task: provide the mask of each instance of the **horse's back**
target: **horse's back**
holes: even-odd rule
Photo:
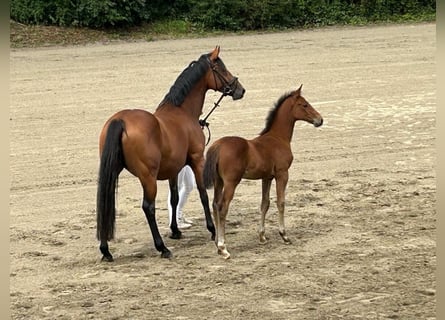
[[[124,124],[124,132],[122,135],[122,144],[126,167],[130,172],[139,177],[157,169],[161,160],[161,148],[162,142],[159,123],[155,116],[151,113],[145,110],[139,109],[125,109],[116,113],[109,119],[105,125],[101,137],[101,142],[109,124],[115,119],[123,120]]]

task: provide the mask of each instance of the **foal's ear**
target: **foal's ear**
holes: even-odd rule
[[[220,46],[216,46],[214,50],[210,53],[210,57],[211,61],[215,61],[218,57],[220,50]]]
[[[301,84],[299,88],[296,90],[296,94],[299,95],[301,95],[301,91],[303,84]]]

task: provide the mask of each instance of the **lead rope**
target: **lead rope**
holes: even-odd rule
[[[206,127],[208,131],[208,137],[207,141],[205,145],[207,146],[209,144],[211,137],[211,132],[209,128],[209,124],[207,121],[207,120],[209,117],[218,106],[221,101],[227,94],[226,92],[223,92],[221,96],[218,100],[219,101],[215,102],[213,107],[209,112],[204,118],[199,120],[199,124],[203,130],[205,126]]]

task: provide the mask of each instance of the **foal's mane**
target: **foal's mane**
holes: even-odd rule
[[[293,91],[289,91],[289,92],[284,93],[277,101],[274,106],[269,112],[269,113],[266,119],[266,123],[265,128],[261,131],[260,135],[267,133],[270,129],[272,125],[280,107],[287,98],[292,95]]]
[[[202,77],[207,71],[209,67],[208,58],[210,54],[204,54],[196,61],[192,61],[189,66],[184,69],[175,81],[171,87],[169,91],[165,96],[161,103],[159,104],[158,108],[164,104],[169,102],[176,106],[180,106],[184,102],[185,98],[190,92],[193,87]]]

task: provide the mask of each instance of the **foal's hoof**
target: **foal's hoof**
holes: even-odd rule
[[[100,260],[102,261],[109,262],[113,262],[114,260],[112,256],[110,255],[103,255],[102,259]]]
[[[218,249],[218,254],[222,256],[225,260],[230,259],[230,253],[225,249]]]
[[[259,240],[260,244],[266,244],[268,242],[268,238],[263,234],[259,236]]]
[[[161,258],[165,258],[169,259],[173,257],[172,253],[167,249],[168,250],[163,251],[161,254]]]
[[[280,232],[280,236],[281,236],[285,244],[292,244],[291,240],[284,234]]]

